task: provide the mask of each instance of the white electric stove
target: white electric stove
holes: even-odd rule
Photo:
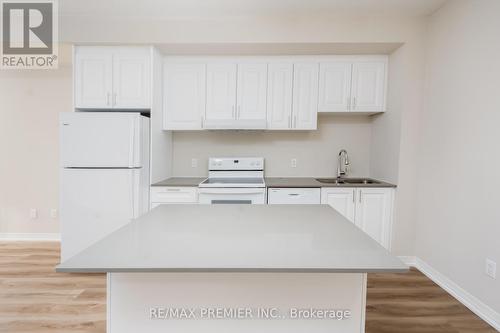
[[[208,178],[199,184],[199,203],[204,204],[265,204],[266,200],[266,188],[264,178],[264,159],[261,157],[227,157],[223,158],[209,158],[209,174]]]

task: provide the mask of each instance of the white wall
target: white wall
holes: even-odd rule
[[[431,17],[428,36],[426,103],[421,122],[421,148],[419,156],[418,197],[418,221],[416,225],[416,255],[466,290],[500,313],[500,275],[495,281],[484,274],[486,258],[491,258],[500,264],[500,212],[499,205],[500,171],[499,136],[500,113],[500,0],[455,0],[449,2]]]
[[[0,233],[53,233],[59,230],[58,220],[50,217],[50,210],[58,207],[59,172],[58,167],[58,121],[59,113],[71,110],[72,86],[69,48],[62,46],[60,50],[60,70],[25,70],[21,71],[11,70],[0,70],[0,150],[1,154],[0,169]],[[39,208],[39,216],[35,221],[29,218],[30,208]]]
[[[264,156],[266,165],[265,176],[336,176],[337,160],[337,155],[340,149],[344,148],[348,151],[351,162],[351,176],[366,176],[369,172],[371,125],[371,120],[367,117],[320,116],[317,131],[214,131],[192,132],[175,132],[173,138],[174,149],[173,158],[174,176],[207,176],[207,158],[214,156]],[[191,158],[199,158],[197,169],[191,167]],[[291,168],[291,158],[297,158],[297,168]]]

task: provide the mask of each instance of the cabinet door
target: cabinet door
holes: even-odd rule
[[[236,74],[237,66],[234,64],[207,64],[207,100],[205,122],[210,123],[220,121],[235,120],[236,112],[235,106],[236,102]]]
[[[316,63],[302,63],[298,64],[294,64],[293,95],[293,120],[292,128],[297,129],[317,129],[318,94],[319,65]]]
[[[291,129],[292,102],[293,64],[269,64],[268,69],[267,116],[267,129]]]
[[[83,50],[77,47],[75,57],[75,81],[74,85],[75,97],[75,108],[112,108],[111,100],[112,88],[112,53],[94,48],[90,50]]]
[[[237,119],[244,120],[266,120],[267,69],[267,64],[238,64],[237,83]]]
[[[337,62],[320,63],[319,84],[319,99],[318,112],[342,112],[349,111],[350,103],[351,80],[352,68],[352,62]]]
[[[386,63],[382,61],[374,62],[358,62],[353,64],[352,85],[352,104],[351,111],[358,112],[368,112],[385,111],[386,64]]]
[[[341,214],[354,223],[355,215],[355,199],[356,189],[350,188],[322,188],[321,197],[321,203],[329,205],[335,209]]]
[[[127,49],[113,54],[113,107],[120,109],[150,109],[150,87],[151,83],[150,58],[149,49],[143,49],[139,50],[131,49]]]
[[[206,70],[204,64],[182,64],[164,63],[164,98],[163,121],[163,128],[166,130],[197,130],[202,129],[202,117],[204,116],[206,99],[205,93],[206,81]]]
[[[390,245],[393,199],[393,189],[381,188],[362,188],[358,190],[356,214],[356,225],[375,240],[389,250]]]

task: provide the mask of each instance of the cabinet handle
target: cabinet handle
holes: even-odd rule
[[[233,104],[232,109],[232,118],[235,119],[236,118],[235,115],[235,107]]]
[[[296,114],[294,117],[294,123],[293,127],[296,128],[297,118]]]
[[[106,95],[106,105],[109,106],[110,106],[110,95],[109,91]]]
[[[355,109],[357,104],[357,100],[356,97],[353,97],[353,111]]]
[[[347,110],[350,110],[351,104],[351,97],[349,97],[351,96],[347,97]]]
[[[289,114],[288,119],[288,127],[291,128],[291,117]]]
[[[117,93],[113,93],[113,106],[116,106],[117,97]]]
[[[356,190],[353,190],[353,203],[357,202],[356,201]]]
[[[202,129],[204,126],[204,119],[202,115],[200,119],[200,125]]]
[[[291,193],[287,194],[290,196],[299,196],[299,193]]]
[[[359,194],[359,203],[362,203],[362,193],[360,189]]]

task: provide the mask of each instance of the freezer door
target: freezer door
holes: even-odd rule
[[[100,239],[128,223],[134,218],[138,217],[144,210],[143,185],[141,181],[142,169],[63,169],[61,180],[60,216],[61,224],[61,255],[63,261],[78,253]]]
[[[141,151],[144,146],[142,142],[145,136],[143,134],[144,128],[143,123],[149,120],[138,113],[104,112],[71,112],[60,114],[61,167],[92,167],[96,168],[119,167],[142,167],[144,163],[143,159],[146,155]]]

